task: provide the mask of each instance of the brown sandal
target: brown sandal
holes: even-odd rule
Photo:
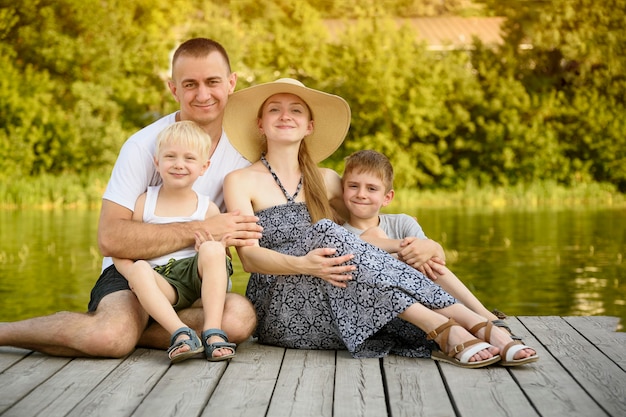
[[[505,366],[517,366],[537,361],[539,357],[537,353],[529,357],[520,359],[514,359],[515,354],[521,350],[526,349],[536,350],[531,347],[524,344],[520,340],[514,340],[508,343],[500,352],[501,360],[500,365]],[[474,326],[469,330],[474,336],[479,337],[475,334],[484,327],[486,327],[484,336],[484,340],[490,344],[491,332],[494,326],[493,322],[485,321]]]
[[[497,362],[501,359],[499,355],[495,355],[494,357],[480,361],[469,362],[469,359],[481,350],[483,350],[493,346],[479,339],[475,339],[455,346],[446,353],[441,350],[432,352],[431,357],[435,360],[449,363],[458,366],[466,368],[480,368]],[[444,346],[448,347],[448,339],[451,326],[461,326],[451,318],[448,321],[427,334],[427,340],[433,340],[441,335],[441,342],[436,342],[440,347]],[[466,350],[468,350],[462,354],[460,360],[454,356]]]

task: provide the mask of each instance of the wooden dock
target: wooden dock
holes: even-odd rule
[[[339,417],[362,416],[380,417],[453,416],[546,416],[563,417],[626,416],[626,333],[615,332],[620,320],[613,317],[519,317],[509,317],[512,329],[528,344],[536,348],[541,358],[537,363],[515,368],[493,366],[477,370],[464,369],[426,359],[414,359],[392,356],[382,359],[353,360],[345,351],[290,350],[260,345],[253,341],[240,345],[237,358],[229,362],[212,363],[200,358],[171,366],[164,351],[139,349],[124,359],[73,359],[53,357],[15,348],[0,347],[0,416],[78,416],[147,416],[151,417],[172,416],[250,416]]]

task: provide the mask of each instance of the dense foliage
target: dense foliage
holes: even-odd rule
[[[0,181],[23,176],[78,174],[109,170],[123,141],[134,131],[176,107],[165,86],[171,52],[180,41],[196,35],[217,38],[230,52],[233,68],[239,75],[238,88],[287,76],[298,78],[308,85],[338,94],[348,100],[353,110],[352,128],[344,145],[326,164],[341,171],[343,156],[359,148],[374,148],[390,156],[397,171],[396,187],[463,189],[469,185],[521,185],[550,180],[562,184],[605,182],[626,192],[626,125],[625,110],[626,84],[626,0],[478,1],[401,0],[382,2],[333,0],[204,1],[198,0],[29,0],[18,2],[0,1]],[[431,52],[417,40],[412,28],[396,25],[389,11],[398,16],[481,13],[505,16],[506,43],[497,48],[477,43],[472,51]],[[323,19],[339,16],[357,18],[342,31],[330,33]]]

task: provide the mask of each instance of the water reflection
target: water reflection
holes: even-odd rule
[[[395,208],[416,215],[429,237],[443,243],[448,255],[448,265],[484,303],[489,308],[497,308],[511,315],[607,315],[620,317],[626,323],[626,293],[624,251],[626,213],[622,210],[604,210],[582,209],[556,210],[417,209]],[[84,311],[89,297],[89,292],[100,271],[100,257],[97,251],[96,238],[98,213],[94,211],[0,211],[0,321],[11,321],[61,310]],[[243,294],[248,278],[237,262],[233,289]]]
[[[449,265],[488,307],[497,307],[510,314],[523,315],[611,315],[626,318],[624,304],[626,289],[623,279],[626,268],[622,261],[624,246],[624,212],[620,210],[538,210],[530,211],[512,210],[474,211],[448,210],[440,211],[433,217],[429,211],[419,210],[415,213],[431,237],[444,243],[445,249],[452,249],[457,255]]]

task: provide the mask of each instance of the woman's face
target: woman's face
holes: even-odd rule
[[[264,134],[268,141],[281,141],[294,143],[298,143],[313,131],[314,122],[311,119],[311,113],[306,103],[299,97],[295,95],[287,93],[280,93],[269,97],[264,103],[259,121],[259,128],[262,134]]]

